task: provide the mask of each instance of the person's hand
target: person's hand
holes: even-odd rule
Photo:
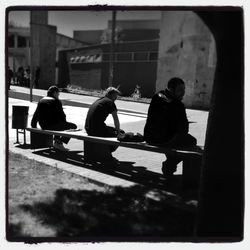
[[[121,130],[120,130],[118,131],[117,132],[117,137],[121,137],[125,134],[124,133],[123,134]]]
[[[118,136],[119,134],[120,136],[125,134],[125,131],[121,130],[119,130],[118,132]]]
[[[125,134],[125,131],[121,129],[119,131],[120,134]]]

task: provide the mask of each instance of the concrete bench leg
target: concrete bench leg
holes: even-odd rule
[[[201,161],[202,157],[200,156],[195,156],[185,159],[183,162],[183,169],[182,182],[183,190],[189,189],[191,188],[195,188],[195,189],[199,187],[200,178],[201,166]]]
[[[105,161],[109,160],[112,156],[110,149],[110,147],[111,146],[107,145],[93,142],[85,141],[84,142],[84,160],[87,161]]]
[[[53,145],[53,135],[49,135],[43,134],[38,133],[30,132],[30,138],[31,144],[31,148],[34,149],[50,147],[54,146]]]

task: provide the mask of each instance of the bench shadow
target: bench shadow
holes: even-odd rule
[[[30,144],[22,144],[16,143],[14,144],[19,144],[15,146],[15,147],[23,149],[30,149],[31,148]]]
[[[77,190],[61,188],[57,189],[53,199],[47,199],[31,203],[25,202],[19,205],[18,209],[27,215],[34,218],[44,226],[49,228],[53,228],[53,237],[48,237],[44,236],[35,237],[28,233],[24,230],[25,226],[23,222],[17,223],[10,223],[7,227],[7,238],[11,241],[23,241],[28,243],[49,242],[59,241],[64,242],[102,242],[106,241],[121,242],[179,242],[196,241],[193,234],[196,215],[196,206],[186,203],[177,195],[180,190],[181,176],[175,176],[173,182],[170,182],[160,174],[148,170],[143,166],[134,166],[135,162],[129,161],[121,161],[119,166],[106,166],[96,163],[84,163],[83,151],[70,151],[66,153],[47,148],[34,151],[33,154],[71,164],[78,167],[90,169],[98,172],[107,174],[131,181],[136,184],[130,187],[114,187],[103,190]]]
[[[64,152],[57,151],[52,148],[48,149],[37,150],[33,152],[34,154],[49,158],[70,164],[75,166],[84,168],[92,170],[112,176],[116,177],[139,184],[151,189],[155,189],[162,190],[174,193],[188,199],[197,197],[197,190],[190,189],[184,191],[182,188],[182,175],[175,175],[170,179],[165,178],[162,174],[150,171],[144,166],[134,166],[135,162],[125,161],[120,161],[119,165],[115,166],[111,165],[103,165],[97,162],[85,162],[84,160],[83,151],[70,151],[66,153]]]

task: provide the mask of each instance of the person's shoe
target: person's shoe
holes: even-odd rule
[[[163,176],[167,178],[173,177],[174,173],[173,171],[169,171],[165,168],[163,166],[162,170]]]
[[[173,171],[174,167],[171,167],[171,168],[165,164],[163,162],[162,167],[162,172],[164,177],[168,178],[173,177],[175,171],[174,169]]]
[[[58,150],[62,151],[66,152],[64,151],[69,151],[69,149],[65,148],[62,143],[54,142],[53,147]]]

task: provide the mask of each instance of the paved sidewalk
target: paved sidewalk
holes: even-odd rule
[[[98,97],[84,95],[80,95],[68,93],[61,92],[60,94],[60,98],[62,101],[64,105],[74,106],[79,107],[89,107]],[[148,107],[149,105],[144,103],[140,103],[131,101],[127,101],[117,100],[116,103],[117,107],[120,112],[124,112],[137,113],[147,114]],[[9,92],[9,97],[17,99],[26,100],[30,101],[30,89],[28,88],[16,86],[11,85],[11,89]],[[33,101],[36,102],[40,99],[47,94],[47,90],[37,89],[33,89],[32,91]]]
[[[16,144],[16,130],[11,128],[12,116],[12,105],[20,105],[29,106],[29,112],[28,123],[29,125],[37,103],[26,101],[25,95],[28,89],[16,87],[9,92],[12,97],[14,92],[17,98],[9,98],[9,150],[15,153],[24,155],[30,159],[46,163],[54,167],[80,175],[88,179],[101,185],[130,187],[138,184],[142,185],[149,190],[155,190],[167,192],[174,197],[180,191],[178,184],[180,184],[182,168],[181,163],[176,174],[176,185],[169,186],[161,172],[161,163],[166,157],[162,154],[154,153],[120,147],[113,155],[122,163],[119,167],[105,167],[98,165],[83,165],[83,145],[82,141],[71,139],[67,147],[71,150],[67,153],[59,154],[54,151],[49,149],[35,150],[31,150],[29,146],[30,140],[27,132],[27,146]],[[123,111],[119,113],[122,129],[126,131],[143,133],[146,117],[147,104],[121,101],[117,101],[118,109]],[[67,120],[74,122],[79,128],[83,129],[85,119],[89,104],[93,102],[96,98],[87,96],[79,96],[62,92],[61,97],[64,101],[64,110],[67,116]],[[187,110],[189,120],[193,123],[190,124],[190,133],[194,135],[198,140],[198,145],[204,145],[205,132],[208,112],[201,111]],[[36,96],[44,96],[47,92],[43,90],[34,90]],[[80,105],[72,106],[67,105],[68,101],[77,102]],[[112,125],[112,118],[108,117],[107,123]],[[23,142],[23,136],[19,135],[21,143]]]

